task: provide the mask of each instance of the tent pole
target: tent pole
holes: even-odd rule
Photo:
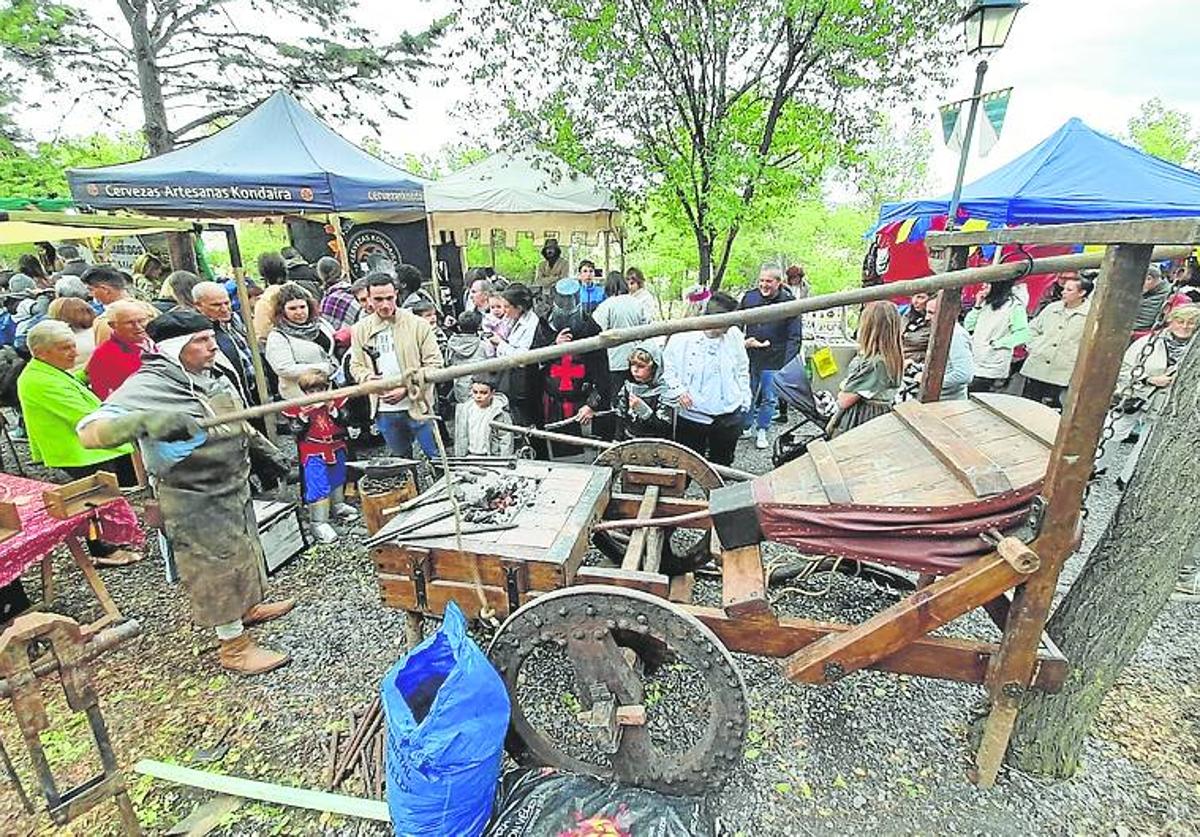
[[[327,216],[329,223],[333,230],[334,237],[338,247],[338,259],[342,269],[343,273],[347,280],[353,279],[346,243],[341,227],[339,217],[335,215]]]
[[[208,228],[225,233],[235,284],[255,376],[255,386],[260,404],[268,404],[270,400],[266,385],[265,369],[258,339],[254,331],[253,313],[245,280],[245,272],[235,226],[231,224],[209,224]],[[276,439],[276,422],[272,420],[264,421],[267,438],[274,443]]]

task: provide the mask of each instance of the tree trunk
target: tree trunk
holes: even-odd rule
[[[718,291],[718,286],[711,286],[712,276],[712,239],[702,230],[696,228],[695,233],[698,250],[698,284],[704,287],[710,287],[713,292]]]
[[[143,132],[151,155],[156,156],[173,150],[174,140],[168,125],[165,100],[157,63],[157,51],[148,24],[146,2],[127,5],[122,4],[130,31],[137,68],[140,97],[143,109]],[[175,270],[197,271],[198,267],[191,233],[167,233],[166,238],[170,254],[171,267]]]
[[[1102,701],[1144,639],[1172,591],[1179,569],[1200,538],[1200,518],[1178,510],[1195,508],[1200,499],[1200,486],[1194,463],[1200,460],[1200,353],[1193,345],[1182,361],[1166,407],[1153,426],[1129,484],[1108,525],[1071,588],[1047,625],[1047,632],[1070,661],[1070,673],[1061,693],[1052,696],[1033,692],[1022,707],[1008,753],[1009,763],[1029,773],[1067,778],[1075,772],[1084,742]]]

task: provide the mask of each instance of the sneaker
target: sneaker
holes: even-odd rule
[[[338,541],[339,536],[337,532],[329,523],[321,522],[312,525],[312,532],[314,537],[318,543],[327,544]]]
[[[773,422],[779,424],[787,424],[789,420],[788,413],[781,411],[775,414],[773,418]]]
[[[334,515],[341,520],[347,521],[356,519],[359,515],[358,510],[348,503],[342,502],[333,505],[331,510]]]
[[[1200,574],[1189,579],[1178,581],[1170,597],[1171,601],[1178,602],[1195,602],[1200,601]]]
[[[743,429],[741,436],[744,439],[749,439],[753,435],[754,431],[753,425]]]
[[[759,429],[756,434],[755,441],[755,447],[759,450],[765,450],[768,446],[767,433],[765,429]]]

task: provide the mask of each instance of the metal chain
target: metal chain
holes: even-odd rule
[[[1170,292],[1157,314],[1155,320],[1146,336],[1146,340],[1139,352],[1127,382],[1122,390],[1114,394],[1092,462],[1101,462],[1107,447],[1115,435],[1115,423],[1127,400],[1132,398],[1136,382],[1144,375],[1146,363],[1154,349],[1154,344],[1166,323],[1166,318],[1178,289],[1173,281]],[[1082,516],[1086,521],[1088,514],[1087,500],[1093,483],[1089,480],[1086,484],[1083,496]]]

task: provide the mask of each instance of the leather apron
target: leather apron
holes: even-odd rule
[[[201,627],[212,627],[240,620],[245,612],[265,598],[266,584],[265,563],[249,493],[250,468],[247,429],[244,423],[207,428],[208,439],[184,459],[159,476],[156,491],[167,533],[171,541],[178,571],[191,600],[193,621]],[[213,416],[241,408],[235,397],[226,392],[200,400]]]

